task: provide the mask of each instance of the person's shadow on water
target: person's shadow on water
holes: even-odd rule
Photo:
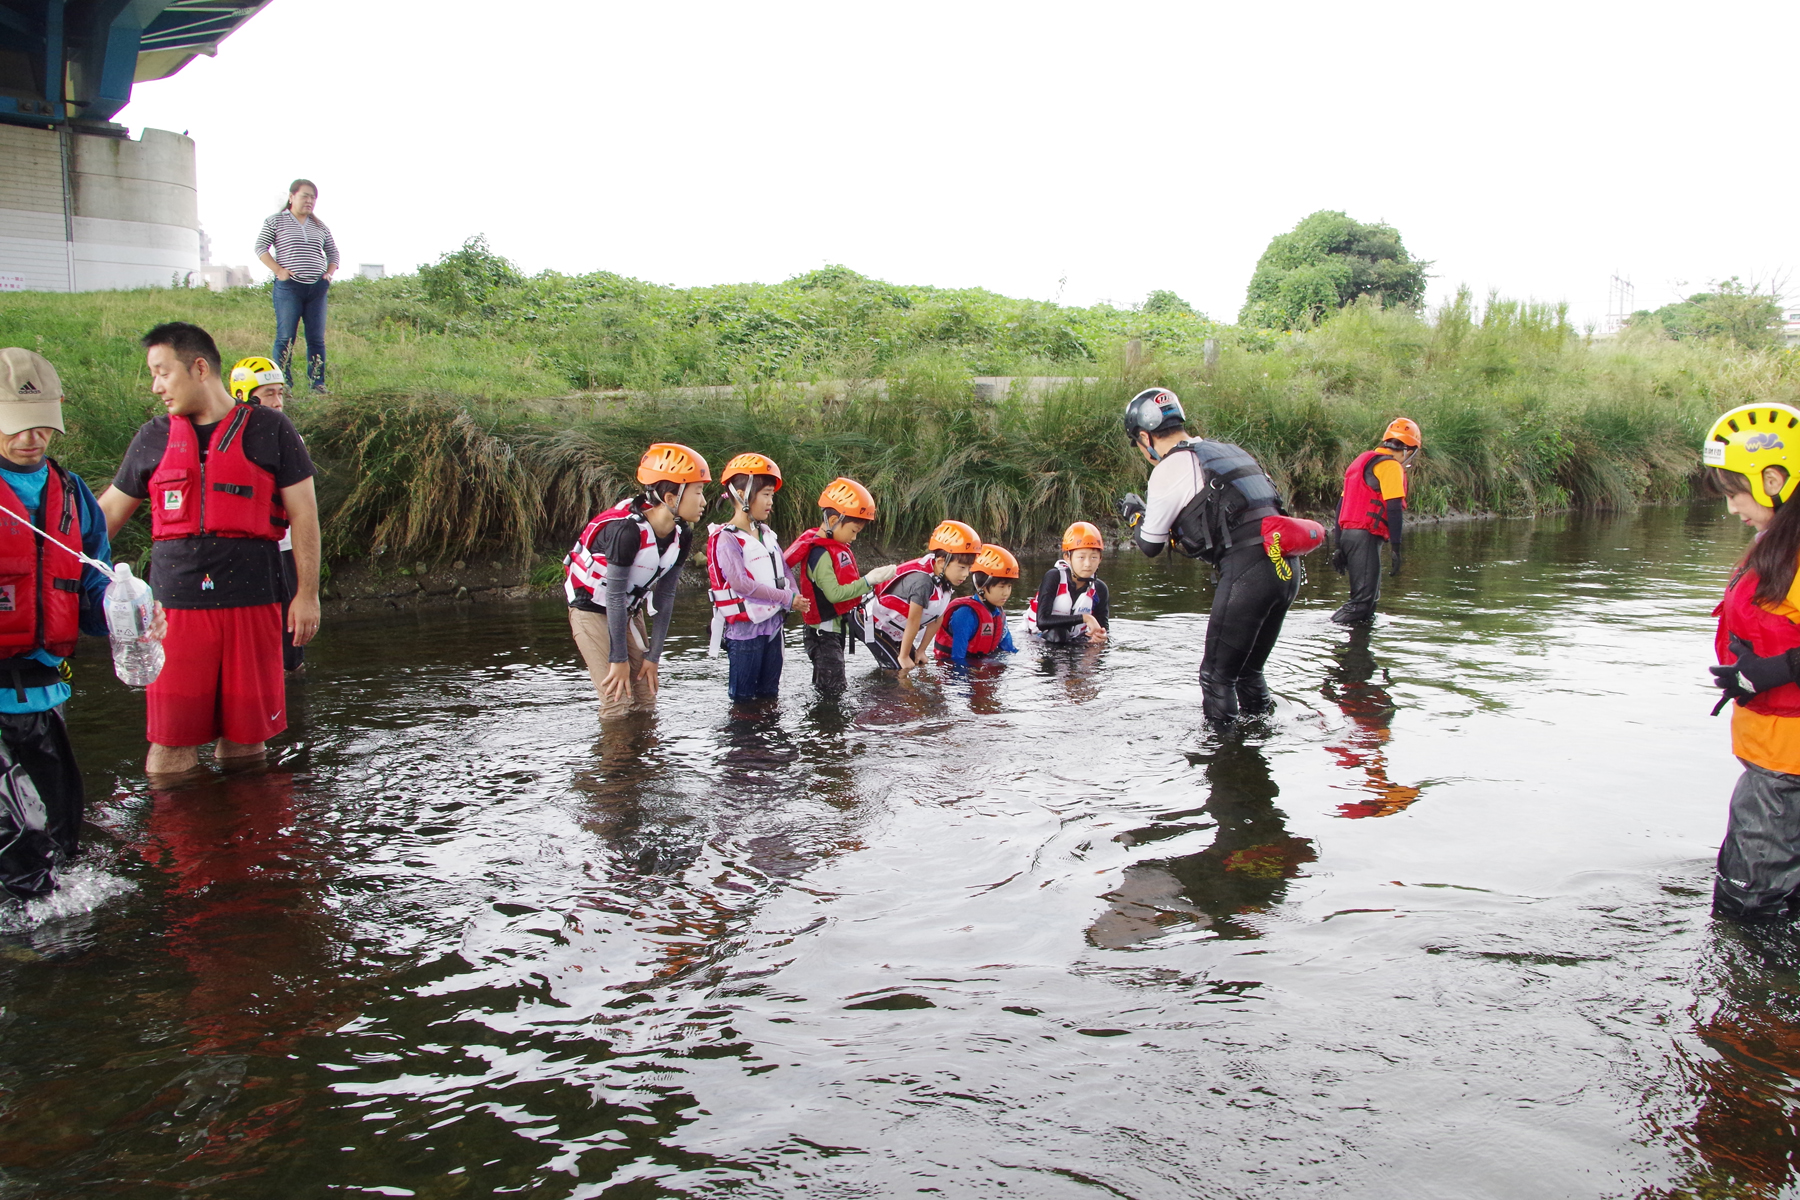
[[[1143,845],[1211,828],[1216,831],[1211,846],[1191,855],[1141,860],[1127,867],[1118,886],[1104,897],[1111,905],[1088,929],[1089,942],[1105,948],[1123,948],[1169,933],[1208,929],[1221,938],[1259,937],[1259,931],[1243,917],[1268,910],[1284,898],[1289,881],[1317,856],[1311,840],[1288,833],[1285,814],[1273,803],[1279,792],[1261,748],[1240,738],[1226,737],[1209,750],[1188,754],[1191,764],[1203,768],[1209,791],[1202,806],[1158,814],[1151,824],[1116,836],[1127,846]]]

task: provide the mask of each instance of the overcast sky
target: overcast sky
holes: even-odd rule
[[[605,269],[661,283],[773,282],[831,262],[895,282],[981,287],[1030,298],[1129,305],[1168,287],[1215,318],[1232,320],[1267,239],[1321,207],[1397,226],[1412,254],[1433,261],[1432,300],[1456,287],[1569,303],[1578,321],[1603,318],[1615,269],[1636,282],[1636,307],[1652,307],[1722,276],[1768,278],[1800,266],[1796,195],[1800,3],[1432,3],[910,4],[680,3],[276,0],[220,48],[170,80],[139,85],[122,121],[192,133],[198,144],[200,211],[219,263],[250,263],[254,233],[297,174],[313,178],[345,261],[409,271],[478,232],[528,271]]]

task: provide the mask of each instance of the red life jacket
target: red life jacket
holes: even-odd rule
[[[977,629],[967,642],[966,653],[971,656],[991,654],[999,649],[1006,634],[1006,615],[1004,610],[995,610],[977,597],[969,596],[953,600],[946,609],[934,641],[938,653],[948,655],[954,650],[954,638],[950,629],[952,618],[959,608],[973,608],[977,618]]]
[[[1374,474],[1374,467],[1380,459],[1399,459],[1393,451],[1380,447],[1362,454],[1352,461],[1345,473],[1344,488],[1337,524],[1342,529],[1361,529],[1370,531],[1383,538],[1388,536],[1386,502],[1382,496],[1380,484]]]
[[[803,616],[804,624],[817,625],[826,620],[847,614],[861,604],[862,596],[854,597],[834,606],[826,602],[816,590],[810,572],[810,554],[814,547],[822,548],[832,567],[837,582],[842,585],[855,584],[860,578],[854,554],[848,545],[826,536],[820,529],[809,529],[794,540],[786,551],[785,558],[803,595],[810,601],[810,608]]]
[[[256,406],[236,405],[230,415],[213,427],[205,461],[200,458],[196,427],[188,416],[171,415],[165,452],[149,480],[153,541],[210,536],[235,537],[280,541],[289,524],[272,472],[252,462],[244,453],[242,435],[253,413],[268,411]]]
[[[80,574],[83,564],[71,554],[53,550],[20,521],[0,515],[0,657],[18,656],[40,649],[60,658],[73,654],[79,635]],[[79,552],[84,544],[73,477],[51,459],[42,499],[41,527],[68,550]],[[0,487],[0,508],[29,522],[33,518],[10,486]]]
[[[908,575],[921,572],[937,578],[937,561],[935,555],[928,553],[922,557],[899,564],[893,577],[877,587],[864,601],[866,616],[873,628],[896,642],[903,637],[910,610],[910,602],[891,593],[896,583]],[[924,607],[920,622],[921,628],[945,612],[949,597],[948,585],[939,578]]]
[[[1763,607],[1753,599],[1758,580],[1754,572],[1745,570],[1732,582],[1714,613],[1719,619],[1715,640],[1715,651],[1720,665],[1732,665],[1737,659],[1727,648],[1732,634],[1744,638],[1758,657],[1775,656],[1800,646],[1800,625]],[[1800,718],[1800,684],[1789,683],[1760,693],[1743,705],[1751,710],[1766,715]]]

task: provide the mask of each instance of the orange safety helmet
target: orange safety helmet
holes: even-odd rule
[[[744,452],[733,457],[724,467],[719,481],[722,485],[729,486],[732,479],[740,475],[768,475],[775,479],[775,490],[780,490],[782,483],[782,473],[778,465],[770,457],[754,452]]]
[[[979,554],[983,545],[982,540],[969,524],[954,520],[946,520],[938,525],[931,535],[928,544],[928,551],[939,551],[949,554]]]
[[[1105,546],[1102,534],[1094,524],[1084,521],[1079,521],[1072,524],[1062,535],[1061,550],[1066,553],[1076,550],[1089,549],[1104,552]]]
[[[973,565],[973,571],[983,573],[991,578],[1017,580],[1019,576],[1019,566],[1016,557],[1006,549],[996,544],[986,544],[982,548]]]
[[[1416,450],[1422,446],[1422,436],[1420,428],[1417,423],[1407,418],[1401,417],[1392,421],[1385,431],[1382,440],[1398,440]]]
[[[877,514],[877,505],[871,492],[863,485],[852,479],[840,477],[829,483],[819,496],[818,503],[819,508],[832,510],[844,517],[867,521],[875,521]]]
[[[647,485],[665,481],[685,485],[712,482],[712,477],[706,461],[699,453],[684,445],[673,443],[655,443],[648,448],[640,460],[637,472],[637,482]]]

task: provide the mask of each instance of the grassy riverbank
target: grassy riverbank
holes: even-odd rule
[[[626,491],[637,452],[652,439],[687,441],[715,462],[751,446],[777,457],[788,475],[776,522],[790,533],[812,517],[811,500],[833,474],[852,474],[872,486],[883,504],[882,542],[911,543],[943,515],[961,516],[997,542],[1039,544],[1076,518],[1104,518],[1116,493],[1141,488],[1142,474],[1118,434],[1122,399],[1154,381],[1177,389],[1198,429],[1255,451],[1304,510],[1322,512],[1334,502],[1344,463],[1401,412],[1422,422],[1428,440],[1416,487],[1418,510],[1528,512],[1575,506],[1617,507],[1684,494],[1710,416],[1745,400],[1800,400],[1800,356],[1634,334],[1603,342],[1586,338],[1551,307],[1461,299],[1424,316],[1357,306],[1304,333],[1275,335],[1215,325],[1165,294],[1143,309],[1066,308],[977,292],[895,287],[832,268],[779,285],[672,290],[606,276],[488,279],[480,259],[446,283],[441,275],[347,284],[333,291],[333,397],[293,409],[321,462],[332,552],[434,559],[493,552],[556,554],[597,505]],[[155,410],[134,337],[155,321],[183,317],[209,326],[230,356],[265,350],[270,321],[266,291],[246,289],[221,295],[198,291],[9,296],[0,305],[0,343],[37,347],[62,371],[71,402],[62,458],[97,481],[109,474],[138,422]],[[1055,375],[1066,383],[977,396],[973,375]]]

